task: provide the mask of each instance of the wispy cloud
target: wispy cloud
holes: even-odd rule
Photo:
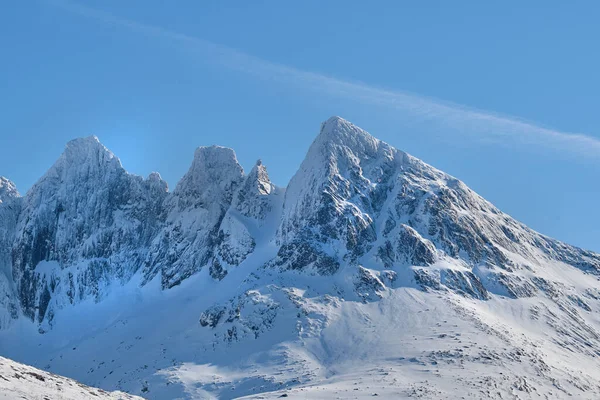
[[[430,120],[440,125],[467,133],[486,141],[492,140],[509,143],[522,143],[531,145],[548,147],[562,151],[568,151],[578,156],[600,157],[600,139],[588,135],[565,132],[543,127],[517,118],[479,110],[456,104],[401,91],[383,89],[360,82],[353,82],[268,61],[222,45],[199,38],[124,18],[68,0],[47,0],[48,3],[74,13],[110,24],[126,28],[136,33],[164,40],[169,40],[185,46],[190,53],[194,53],[228,68],[256,76],[262,79],[275,81],[332,96],[355,101],[360,103],[379,106],[401,111],[422,119]]]

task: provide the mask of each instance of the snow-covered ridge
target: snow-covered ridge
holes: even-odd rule
[[[93,399],[100,400],[104,399],[123,400],[141,400],[141,397],[131,395],[121,392],[107,392],[101,389],[89,387],[73,380],[18,363],[0,356],[0,400],[27,399],[41,399],[74,400]]]

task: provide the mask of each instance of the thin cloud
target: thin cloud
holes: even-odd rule
[[[287,84],[356,102],[398,110],[420,118],[476,136],[479,140],[526,144],[547,147],[563,151],[567,150],[578,156],[598,157],[600,153],[600,139],[582,134],[569,133],[543,127],[514,117],[501,115],[427,97],[400,91],[383,89],[360,82],[352,82],[271,62],[210,41],[124,18],[76,3],[64,0],[47,0],[48,3],[74,13],[110,24],[123,27],[143,35],[176,42],[187,47],[189,51],[231,69],[253,75],[265,80],[271,80]]]

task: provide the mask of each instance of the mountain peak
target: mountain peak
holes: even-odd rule
[[[262,162],[263,161],[259,159],[248,175],[247,181],[249,185],[251,185],[254,191],[257,191],[257,194],[262,195],[267,195],[271,193],[274,189],[274,185],[271,183],[266,167]]]
[[[151,172],[148,176],[146,180],[150,185],[150,186],[158,189],[162,192],[168,192],[168,186],[167,182],[162,179],[161,175],[157,172]]]
[[[354,152],[363,153],[379,147],[383,142],[377,139],[367,132],[350,122],[338,116],[333,116],[321,124],[321,128],[320,133],[315,140],[310,148],[320,148],[325,147],[329,149],[325,152],[331,152],[330,144],[336,147],[344,147]]]
[[[216,163],[229,163],[233,162],[237,163],[237,158],[234,150],[230,148],[217,145],[210,146],[202,146],[198,147],[195,151],[194,158],[194,162],[198,161],[202,163],[209,163],[207,164]]]
[[[161,177],[160,173],[152,171],[148,176],[148,180],[153,181],[162,181],[162,177]]]
[[[98,137],[94,135],[89,135],[91,136],[77,138],[70,140],[67,144],[67,146],[77,146],[88,145],[92,145],[96,146],[101,144]]]
[[[78,138],[71,140],[66,144],[65,149],[59,160],[65,162],[69,165],[74,165],[90,163],[99,164],[103,162],[112,163],[121,167],[120,160],[107,148],[99,141],[98,137],[92,135],[87,137]]]
[[[80,153],[78,154],[86,153],[91,151],[100,152],[104,152],[108,153],[111,157],[115,157],[113,153],[104,146],[99,140],[97,136],[92,135],[86,137],[76,138],[71,140],[66,144],[65,149],[65,153]]]
[[[0,176],[0,203],[6,199],[14,197],[19,197],[20,195],[17,190],[16,185],[12,181],[5,177]]]
[[[321,124],[320,135],[325,135],[335,133],[339,133],[345,130],[349,127],[354,125],[350,122],[338,116],[332,116]]]
[[[198,193],[204,192],[210,186],[219,186],[223,189],[230,186],[232,182],[237,182],[242,179],[244,172],[241,166],[238,162],[236,155],[233,149],[220,146],[215,145],[199,147],[195,150],[193,162],[189,170],[177,185],[175,191],[181,193],[185,192]]]
[[[63,184],[71,184],[79,186],[83,185],[87,185],[90,190],[102,182],[106,182],[109,176],[118,176],[126,173],[119,160],[111,151],[101,144],[96,136],[89,136],[70,140],[66,145],[62,154],[48,170],[32,187],[28,192],[37,192],[51,187],[53,191]]]

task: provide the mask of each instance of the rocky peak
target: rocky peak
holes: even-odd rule
[[[245,185],[249,191],[250,190],[256,194],[261,195],[268,195],[272,193],[274,189],[274,185],[271,183],[266,167],[261,160],[258,160],[255,165],[247,176]]]
[[[78,138],[68,142],[63,153],[59,159],[59,163],[63,163],[69,167],[85,167],[91,170],[99,170],[110,167],[115,168],[122,169],[120,161],[113,153],[100,143],[99,139],[95,136],[88,136],[90,137]]]
[[[78,193],[83,193],[87,194],[95,191],[100,187],[106,186],[109,182],[114,181],[127,174],[123,168],[119,159],[109,150],[101,144],[96,136],[75,139],[68,142],[63,152],[54,164],[46,173],[30,190],[31,195],[27,196],[29,201],[35,201],[36,208],[46,195],[50,193],[59,193],[65,197]]]
[[[383,190],[386,182],[396,175],[405,159],[405,154],[395,149],[340,117],[332,117],[321,125],[321,131],[312,144],[299,170],[291,180],[286,191],[283,214],[278,239],[282,245],[276,263],[296,269],[312,266],[322,273],[332,273],[339,267],[340,261],[350,262],[368,250],[371,242],[376,239],[374,224],[375,215],[372,195],[379,185]]]
[[[266,167],[261,160],[258,160],[235,194],[232,203],[232,208],[246,216],[262,222],[272,207],[270,196],[276,192],[276,186],[270,180]]]
[[[161,176],[160,173],[156,172],[151,172],[148,177],[147,180],[153,182],[161,182],[163,181]]]
[[[238,162],[234,151],[229,148],[218,146],[211,146],[209,147],[199,147],[195,152],[193,161],[191,167],[177,185],[174,192],[179,198],[186,198],[185,204],[207,205],[216,200],[221,204],[230,202],[233,191],[239,184],[243,177],[244,173],[242,168]]]
[[[310,197],[323,192],[332,194],[337,192],[336,197],[348,199],[357,191],[351,188],[353,186],[360,191],[370,191],[377,185],[387,180],[405,164],[410,163],[412,157],[373,137],[369,133],[349,122],[339,117],[333,117],[321,124],[321,131],[312,144],[298,172],[290,181],[287,198],[297,198],[304,202],[306,195]]]
[[[14,183],[8,179],[0,175],[0,204],[10,198],[14,198],[21,197]]]
[[[321,124],[321,128],[316,140],[322,139],[331,140],[344,143],[345,144],[351,145],[351,142],[362,141],[371,141],[376,142],[378,140],[362,129],[350,122],[338,116],[332,116]]]
[[[77,138],[69,141],[66,145],[64,154],[68,157],[71,157],[79,159],[99,154],[100,153],[106,153],[109,158],[115,158],[114,154],[103,145],[95,135],[90,135],[92,136]]]
[[[321,124],[321,131],[311,146],[307,158],[315,157],[317,153],[328,158],[347,158],[354,163],[360,163],[378,156],[392,157],[396,154],[403,153],[369,134],[369,133],[346,120],[340,117],[334,116]]]
[[[157,172],[151,172],[147,178],[146,181],[152,190],[155,190],[159,192],[164,192],[164,193],[168,192],[168,186],[167,182],[162,179],[161,175]]]

